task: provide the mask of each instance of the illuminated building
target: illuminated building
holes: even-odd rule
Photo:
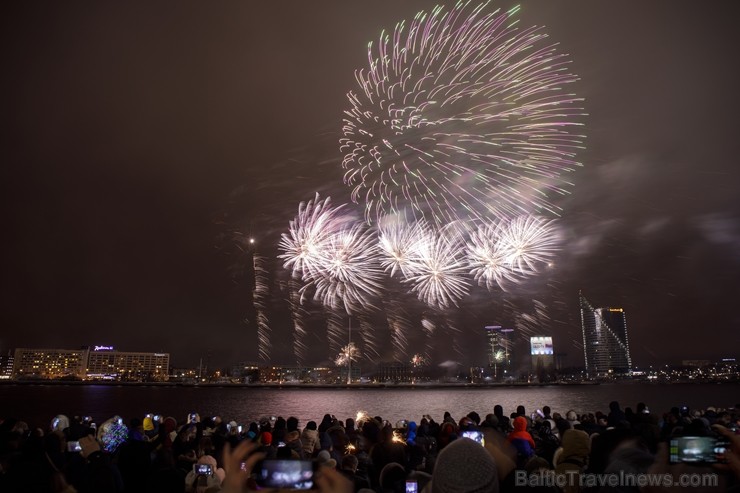
[[[514,330],[503,328],[500,326],[485,326],[487,344],[486,349],[489,368],[493,369],[493,378],[500,378],[507,372],[511,366],[511,342],[508,336]]]
[[[61,349],[41,349],[17,348],[15,351],[13,373],[14,378],[37,378],[50,379],[68,377],[81,378],[85,377],[88,349],[71,350]]]
[[[94,346],[90,348],[87,362],[86,375],[88,379],[151,381],[164,381],[168,379],[170,353],[130,352],[116,351],[110,346]]]
[[[82,379],[153,381],[167,381],[169,366],[169,353],[127,352],[116,351],[110,346],[93,346],[76,350],[60,349],[39,349],[19,348],[15,350],[13,373],[14,378],[34,378],[53,379],[66,377]]]
[[[14,358],[14,354],[11,350],[5,355],[0,355],[0,379],[8,379],[12,378],[13,374]]]
[[[541,382],[547,381],[552,378],[555,367],[553,344],[552,337],[539,336],[535,337],[530,337],[531,369],[536,378]]]
[[[622,308],[594,308],[581,293],[580,299],[585,365],[588,374],[594,376],[602,376],[610,374],[630,374],[632,369],[626,323],[626,314]]]

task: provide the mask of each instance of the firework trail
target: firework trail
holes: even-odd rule
[[[267,306],[269,298],[269,280],[267,264],[267,259],[259,254],[255,253],[253,255],[254,276],[255,282],[253,292],[253,301],[256,312],[257,325],[258,353],[259,358],[265,361],[270,361],[271,339],[271,329],[269,325],[269,320],[267,316]]]
[[[387,323],[389,328],[393,359],[396,361],[405,361],[409,343],[408,338],[414,328],[407,315],[407,302],[401,298],[400,293],[392,293],[386,303]]]
[[[349,108],[345,113],[340,149],[343,154],[344,181],[352,190],[352,201],[364,204],[366,221],[373,221],[385,215],[409,212],[415,218],[425,218],[439,226],[457,219],[487,220],[545,211],[559,214],[550,197],[565,194],[571,185],[564,176],[581,164],[575,159],[584,137],[576,134],[583,112],[580,99],[565,89],[579,78],[568,72],[568,56],[557,52],[540,27],[515,28],[518,6],[506,12],[497,11],[485,13],[486,3],[470,9],[469,2],[459,2],[450,12],[436,6],[430,13],[420,11],[410,23],[399,22],[391,35],[382,31],[377,44],[368,44],[368,67],[354,72],[360,90],[348,92]]]
[[[363,353],[366,360],[374,361],[381,356],[379,350],[381,346],[378,340],[375,326],[367,316],[359,315],[358,317],[360,329],[359,333],[362,343]]]
[[[339,350],[347,339],[347,325],[346,325],[344,313],[334,309],[329,308],[325,308],[326,320],[326,330],[328,347],[331,354]]]
[[[293,351],[298,366],[302,366],[307,362],[308,352],[308,347],[304,342],[307,338],[308,332],[305,325],[307,317],[307,312],[302,308],[300,291],[302,287],[296,279],[292,278],[288,282],[288,298],[291,314],[291,319],[293,326]]]

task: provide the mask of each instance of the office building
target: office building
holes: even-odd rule
[[[632,366],[630,354],[625,311],[621,308],[594,308],[588,300],[581,294],[580,299],[585,365],[587,373],[591,376],[604,376],[616,374],[631,374]]]

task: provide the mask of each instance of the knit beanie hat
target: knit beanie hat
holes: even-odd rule
[[[478,443],[468,438],[460,438],[453,441],[439,453],[432,476],[432,493],[495,493],[499,492],[498,475],[495,462],[487,450]]]
[[[154,426],[152,418],[148,417],[145,417],[143,421],[143,427],[145,431],[150,431],[154,430]]]

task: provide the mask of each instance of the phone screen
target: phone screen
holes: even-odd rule
[[[70,441],[68,442],[67,443],[67,448],[68,452],[77,452],[82,451],[82,447],[80,446],[79,441]]]
[[[716,463],[725,461],[725,453],[729,443],[723,439],[719,439],[715,437],[701,436],[686,436],[670,439],[669,457],[670,463]]]
[[[314,465],[312,461],[296,460],[263,460],[262,466],[256,479],[258,485],[265,488],[298,489],[303,490],[312,488],[314,484]]]
[[[418,493],[418,485],[417,481],[407,480],[406,483],[405,493]]]
[[[462,436],[473,440],[477,442],[482,445],[484,444],[483,432],[475,430],[477,431],[464,431],[462,432]]]
[[[194,467],[194,472],[198,475],[211,475],[212,473],[212,469],[211,465],[207,464],[194,464],[193,469]]]

